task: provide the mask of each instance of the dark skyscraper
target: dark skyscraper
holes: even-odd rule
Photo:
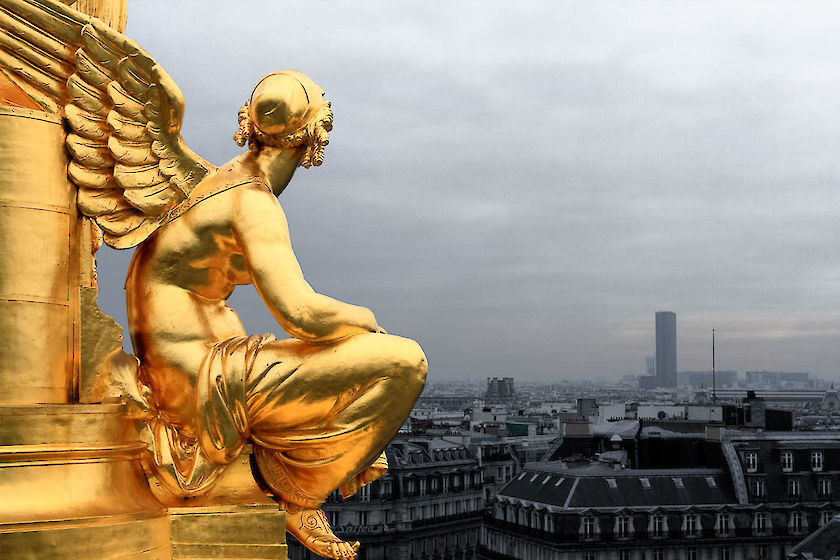
[[[655,362],[656,368],[657,386],[671,388],[676,387],[677,377],[677,349],[676,326],[676,316],[674,312],[666,311],[657,311],[655,315],[656,345],[656,358]]]

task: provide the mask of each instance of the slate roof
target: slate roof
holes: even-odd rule
[[[611,509],[632,508],[650,508],[674,506],[688,507],[707,505],[713,506],[737,503],[728,473],[720,469],[631,469],[615,470],[599,464],[563,467],[563,462],[529,463],[520,475],[505,486],[498,494],[498,499],[510,501],[523,500],[557,508],[607,508]]]
[[[787,559],[831,560],[840,556],[840,517],[835,517],[825,525],[804,539],[790,550],[786,556]]]

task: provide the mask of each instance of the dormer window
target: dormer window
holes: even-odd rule
[[[581,518],[579,529],[580,537],[584,540],[593,540],[597,538],[599,533],[599,526],[597,518],[592,515],[586,515]]]
[[[698,514],[694,513],[689,513],[684,515],[683,518],[682,530],[685,537],[693,537],[698,536],[700,529],[700,519]]]
[[[632,518],[627,515],[617,515],[614,530],[616,539],[626,539],[631,537],[633,533]]]
[[[788,493],[789,497],[793,498],[797,498],[801,496],[801,481],[797,478],[788,478]]]
[[[781,467],[783,472],[792,472],[794,468],[794,457],[792,451],[783,451],[781,454]]]
[[[818,495],[823,498],[831,498],[831,479],[827,477],[822,477],[818,479],[817,485]]]
[[[649,520],[648,531],[649,536],[653,538],[663,538],[667,536],[668,530],[666,517],[662,513],[657,513],[650,516]]]
[[[756,536],[763,536],[769,533],[771,529],[770,521],[769,516],[767,512],[755,512],[753,519],[753,530]]]
[[[758,468],[758,453],[754,451],[747,451],[745,454],[745,467],[748,472],[756,472]]]
[[[813,471],[819,472],[823,470],[824,455],[822,451],[811,451],[811,467]]]
[[[750,485],[752,492],[754,498],[761,499],[765,498],[765,482],[763,478],[752,478],[750,481]]]
[[[732,531],[732,516],[727,512],[717,513],[716,520],[715,530],[717,536],[729,536]]]
[[[796,511],[791,513],[789,520],[789,526],[788,526],[790,534],[798,535],[803,534],[807,532],[807,523],[804,512]]]

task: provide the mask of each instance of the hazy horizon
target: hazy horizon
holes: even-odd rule
[[[430,380],[506,376],[544,380],[643,374],[645,356],[654,354],[654,311],[677,313],[678,370],[711,369],[711,328],[717,329],[717,369],[808,371],[819,378],[836,379],[840,322],[840,265],[837,260],[840,169],[835,162],[840,140],[839,12],[828,3],[493,2],[401,3],[374,2],[282,5],[270,2],[130,1],[127,32],[171,74],[187,98],[183,135],[190,148],[217,165],[242,151],[232,142],[237,111],[260,76],[287,66],[306,72],[325,88],[336,116],[323,167],[299,171],[280,200],[288,216],[293,244],[307,279],[318,292],[372,308],[383,328],[419,340],[430,360]],[[123,278],[128,255],[103,248],[98,255],[102,307],[124,323]],[[249,332],[281,332],[250,288],[239,288],[231,300]]]

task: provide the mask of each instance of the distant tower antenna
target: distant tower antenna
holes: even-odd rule
[[[713,327],[712,334],[712,364],[713,368],[712,372],[713,376],[713,390],[712,401],[716,403],[716,380],[715,357],[715,331]]]

